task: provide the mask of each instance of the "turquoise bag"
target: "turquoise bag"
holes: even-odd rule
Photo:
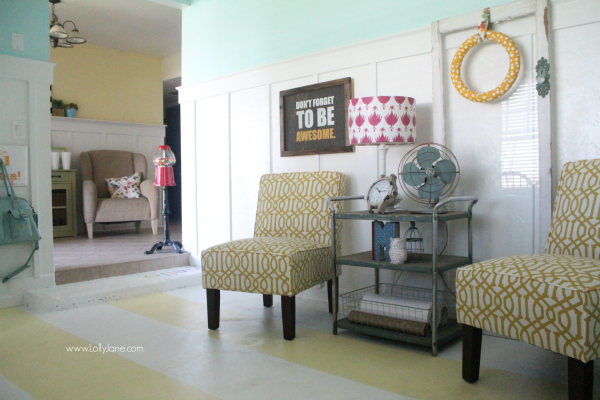
[[[0,170],[6,191],[7,197],[0,197],[0,245],[24,243],[27,242],[35,242],[34,248],[24,265],[20,267],[15,271],[2,279],[2,283],[4,283],[14,276],[26,269],[33,256],[34,252],[39,248],[38,243],[41,238],[37,228],[37,215],[33,209],[25,199],[17,197],[11,183],[2,158],[0,156]]]

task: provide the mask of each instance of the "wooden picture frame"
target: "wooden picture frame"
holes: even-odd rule
[[[347,121],[348,103],[352,96],[352,86],[351,77],[296,88],[280,92],[279,104],[280,108],[280,148],[282,157],[335,153],[353,152],[354,148],[349,142]]]

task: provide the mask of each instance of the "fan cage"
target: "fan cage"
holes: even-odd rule
[[[460,166],[454,154],[446,147],[440,144],[434,143],[424,143],[424,144],[417,146],[408,152],[401,160],[398,171],[398,180],[403,191],[409,198],[419,203],[426,204],[434,204],[438,202],[440,198],[447,197],[453,193],[457,186],[460,179]],[[439,162],[441,160],[448,160],[452,162],[456,165],[456,172],[455,178],[452,184],[446,186],[438,198],[432,198],[431,194],[429,199],[421,197],[418,193],[418,188],[421,186],[413,186],[406,183],[404,179],[404,166],[410,162],[420,165],[416,162],[418,150],[425,147],[432,147],[436,149],[440,152],[440,158],[435,163]]]

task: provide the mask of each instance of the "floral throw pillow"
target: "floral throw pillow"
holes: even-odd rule
[[[109,178],[105,179],[108,184],[108,188],[109,192],[111,198],[140,198],[141,194],[140,185],[142,172],[137,172],[132,175],[118,178]]]

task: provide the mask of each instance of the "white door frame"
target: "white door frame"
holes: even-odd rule
[[[446,144],[445,111],[443,79],[443,48],[442,35],[469,29],[476,29],[481,20],[481,11],[437,21],[434,21],[431,26],[433,75],[433,138],[435,143]],[[540,232],[534,244],[534,252],[541,252],[544,247],[552,216],[551,133],[551,92],[544,98],[538,95],[539,175],[539,192],[538,205],[539,209],[535,232]],[[522,0],[496,7],[490,8],[490,23],[497,23],[531,15],[535,15],[536,23],[536,49],[538,59],[543,58],[550,60],[549,54],[550,46],[548,36],[549,13],[548,0]]]

